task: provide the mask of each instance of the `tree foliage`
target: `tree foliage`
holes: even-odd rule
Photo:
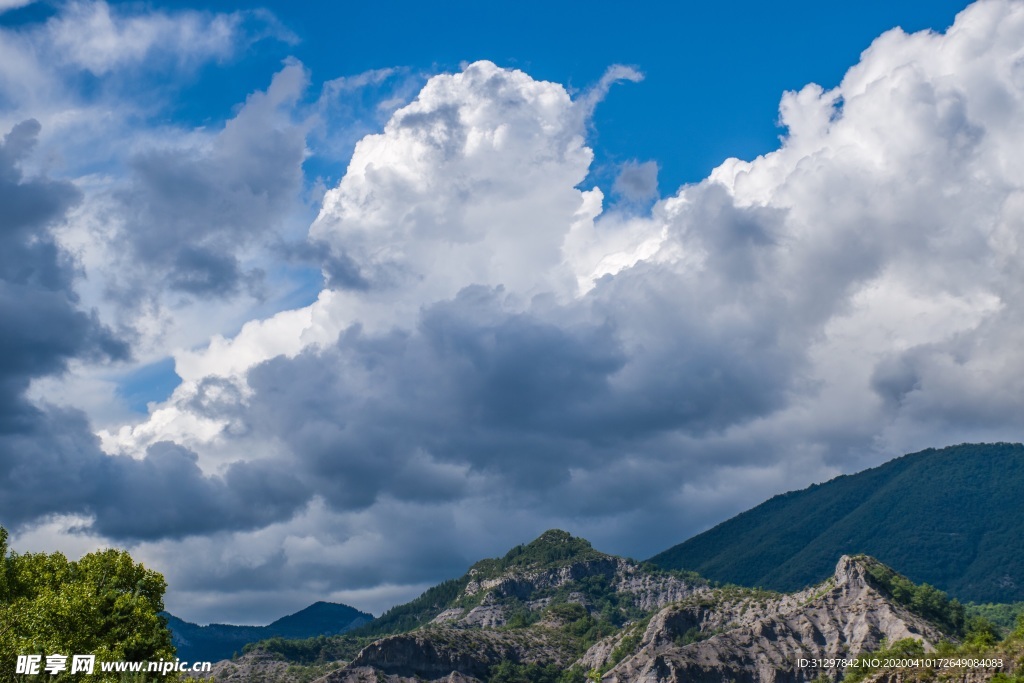
[[[585,673],[578,667],[574,666],[564,670],[555,664],[519,663],[508,661],[503,661],[491,667],[489,672],[488,683],[585,683],[586,679]]]
[[[365,636],[377,636],[408,631],[428,623],[459,597],[469,580],[468,575],[463,577],[446,581],[431,588],[410,602],[392,608],[370,623],[350,631],[349,635],[358,637]]]
[[[982,617],[992,623],[1003,633],[1013,631],[1020,618],[1024,616],[1024,601],[1014,603],[969,603],[965,605],[968,616]]]
[[[0,681],[13,680],[17,655],[29,654],[95,655],[97,664],[104,661],[148,661],[174,658],[175,654],[165,620],[158,614],[163,608],[162,600],[166,585],[162,575],[134,562],[128,552],[112,549],[89,553],[77,561],[70,561],[60,552],[16,554],[7,552],[7,531],[0,527]]]
[[[945,593],[927,584],[916,584],[873,558],[862,557],[861,561],[865,564],[869,575],[876,585],[888,593],[897,601],[921,616],[944,628],[948,633],[959,636],[965,632],[967,624],[964,607],[955,599],[950,600]]]
[[[342,660],[352,660],[361,649],[375,640],[372,636],[357,637],[344,634],[345,635],[326,636],[322,635],[306,639],[291,639],[280,637],[275,637],[244,645],[243,653],[258,651],[267,652],[280,659],[299,664],[307,665],[322,664]]]

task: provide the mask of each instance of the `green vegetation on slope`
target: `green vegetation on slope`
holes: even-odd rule
[[[958,636],[963,635],[966,624],[965,609],[956,599],[949,599],[945,593],[926,583],[916,584],[875,559],[867,556],[859,556],[859,560],[866,568],[869,576],[876,586],[891,596],[897,602],[940,627],[948,634]]]
[[[530,543],[512,548],[504,557],[481,560],[472,566],[467,574],[460,578],[446,581],[431,588],[413,601],[393,608],[371,623],[351,631],[353,637],[388,635],[412,630],[428,623],[446,609],[453,607],[475,607],[476,599],[462,595],[469,582],[494,578],[514,569],[544,570],[556,568],[583,561],[606,559],[611,557],[593,549],[589,542],[560,530],[549,530]],[[588,594],[611,594],[607,586],[598,586],[600,578],[588,577],[589,581],[583,581],[582,590]],[[520,614],[517,618],[522,626],[528,625],[535,616]]]
[[[303,665],[318,665],[338,661],[350,661],[364,647],[378,638],[374,636],[354,636],[346,634],[338,636],[321,636],[305,639],[290,639],[276,637],[245,645],[242,653],[248,653],[257,650],[267,652],[282,660]]]
[[[349,632],[353,636],[379,636],[409,631],[428,623],[456,601],[469,581],[468,575],[458,579],[448,580],[429,589],[411,602],[394,607],[372,622]]]
[[[983,604],[969,603],[964,606],[968,617],[982,618],[996,626],[1002,633],[1006,633],[1014,629],[1020,619],[1024,614],[1024,601],[1006,604],[982,603]]]
[[[627,622],[648,615],[633,604],[631,595],[618,593],[611,584],[615,558],[595,550],[589,542],[560,530],[549,530],[530,543],[514,547],[503,557],[482,560],[473,565],[464,577],[447,581],[431,588],[411,602],[394,607],[376,620],[339,636],[301,640],[269,639],[246,646],[244,651],[262,650],[292,662],[311,664],[352,659],[361,648],[380,637],[406,632],[425,626],[447,609],[456,607],[466,609],[476,606],[486,591],[467,596],[464,592],[470,582],[496,578],[510,572],[533,572],[557,569],[579,563],[606,562],[608,567],[558,586],[534,590],[528,600],[546,600],[546,609],[531,609],[523,598],[510,595],[499,598],[509,615],[505,630],[536,628],[545,638],[557,640],[560,647],[582,654],[587,647]],[[689,572],[668,571],[652,566],[644,566],[644,570],[653,575],[674,576],[696,583],[703,580]],[[553,630],[537,623],[551,619],[563,625]],[[583,598],[590,607],[590,611],[574,601]],[[532,676],[540,670],[530,669]]]
[[[106,680],[99,672],[99,662],[123,660],[136,661],[174,659],[175,653],[165,621],[159,614],[166,585],[162,575],[135,563],[127,552],[110,549],[88,554],[77,561],[70,561],[61,553],[32,553],[20,555],[7,552],[7,531],[0,527],[0,681],[14,681],[17,655],[65,655],[70,669],[71,655],[96,655],[96,675],[89,680]],[[109,674],[110,681],[118,677]]]
[[[583,670],[575,666],[565,669],[554,664],[543,665],[535,663],[516,663],[508,661],[504,661],[491,668],[488,683],[584,683],[587,679]]]
[[[876,651],[862,654],[857,659],[857,664],[847,669],[842,683],[858,683],[883,671],[892,674],[899,671],[905,683],[957,683],[966,679],[965,672],[975,670],[974,680],[987,680],[991,683],[1024,683],[1024,617],[1020,617],[1014,628],[1001,639],[992,623],[980,618],[969,619],[962,642],[943,641],[939,643],[934,653],[926,653],[921,642],[912,638],[901,639],[890,644],[884,644]],[[885,660],[916,662],[917,666],[910,666],[898,669],[884,667]],[[948,660],[982,663],[978,666],[952,664]],[[989,663],[1001,661],[1001,666],[985,666],[986,659]],[[944,658],[948,663],[937,663]]]
[[[344,604],[317,602],[296,613],[281,618],[266,626],[242,626],[219,624],[203,626],[184,621],[170,614],[165,614],[180,658],[192,661],[216,661],[226,659],[239,652],[248,644],[271,638],[287,638],[302,639],[325,635],[334,635],[344,633],[352,628],[372,621],[373,616]]]
[[[828,577],[840,555],[866,553],[896,568],[916,582],[926,582],[962,599],[980,602],[1011,602],[1024,600],[1024,539],[1019,532],[1024,520],[1024,445],[1000,443],[932,449],[898,458],[884,465],[774,498],[650,559],[662,568],[693,570],[713,580],[793,592]]]
[[[579,562],[608,558],[609,556],[594,549],[589,541],[571,535],[563,530],[548,530],[529,544],[515,546],[502,558],[480,560],[469,571],[480,579],[497,577],[514,568],[551,569]]]

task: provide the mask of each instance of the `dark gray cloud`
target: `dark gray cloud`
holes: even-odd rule
[[[308,490],[281,464],[258,462],[234,463],[227,468],[223,476],[206,476],[199,470],[196,454],[174,444],[162,442],[149,447],[145,459],[137,460],[124,456],[101,455],[93,475],[97,476],[98,494],[90,499],[83,511],[94,516],[91,530],[112,538],[136,540],[154,538],[171,538],[222,531],[257,528],[288,518],[309,500]]]
[[[228,298],[243,292],[260,296],[263,273],[256,267],[241,263],[246,255],[278,240],[288,213],[295,209],[302,184],[302,163],[305,156],[305,129],[291,118],[296,103],[306,84],[305,70],[298,63],[289,63],[277,74],[266,92],[255,92],[223,129],[206,141],[188,146],[152,149],[135,154],[130,160],[131,184],[117,192],[119,220],[123,223],[121,236],[128,248],[126,268],[132,275],[112,289],[126,301],[167,289],[198,298]]]
[[[0,143],[0,249],[0,319],[4,320],[0,343],[0,501],[0,523],[14,528],[52,514],[71,513],[93,515],[95,532],[122,539],[176,536],[258,526],[289,516],[308,500],[308,493],[288,473],[272,463],[239,463],[228,467],[222,477],[209,477],[200,472],[195,454],[171,443],[154,444],[143,459],[104,455],[84,415],[78,411],[31,403],[25,396],[31,380],[62,373],[70,360],[104,361],[127,359],[128,346],[97,321],[96,315],[79,310],[73,288],[76,275],[73,260],[58,247],[51,231],[80,196],[72,184],[43,178],[24,178],[18,165],[32,149],[41,126],[32,120],[16,125]]]
[[[79,309],[72,285],[75,274],[74,262],[56,244],[51,230],[80,198],[79,192],[69,183],[40,177],[24,179],[19,165],[34,147],[40,126],[35,120],[28,120],[17,125],[5,136],[0,147],[0,268],[0,317],[4,328],[0,340],[0,432],[30,429],[35,409],[25,401],[24,394],[32,379],[61,373],[73,358],[122,359],[128,356],[128,348],[90,314]]]
[[[623,491],[647,489],[646,506],[675,490],[671,481],[656,482],[649,464],[673,446],[658,441],[667,432],[700,438],[761,417],[786,404],[786,393],[802,360],[801,349],[781,349],[764,327],[771,311],[750,312],[751,320],[709,327],[698,309],[681,306],[668,313],[659,295],[674,289],[671,280],[640,271],[603,282],[590,299],[565,306],[544,304],[527,311],[508,310],[502,288],[468,287],[451,300],[425,308],[413,330],[372,335],[355,326],[342,334],[335,346],[307,350],[294,358],[279,357],[252,368],[247,377],[252,394],[243,400],[237,392],[199,392],[218,396],[196,407],[206,417],[227,419],[233,432],[253,441],[286,443],[292,471],[335,512],[363,511],[387,497],[425,504],[446,504],[474,496],[473,476],[501,482],[505,490],[488,492],[497,499],[530,499],[554,516],[602,516],[637,507],[639,500]],[[616,469],[623,456],[643,454],[647,464],[635,472],[622,471],[607,480],[625,486],[582,507],[577,495],[564,496],[584,472]],[[637,339],[639,318],[645,319],[645,337]]]
[[[364,291],[369,289],[370,285],[358,263],[343,250],[336,249],[324,241],[311,239],[301,242],[280,244],[277,249],[278,254],[289,262],[320,268],[325,277],[325,286],[330,289]]]
[[[34,410],[21,431],[0,434],[0,492],[0,523],[14,529],[54,514],[86,515],[92,519],[83,530],[127,542],[153,538],[176,538],[219,531],[257,528],[290,516],[308,501],[308,493],[286,469],[271,463],[237,463],[229,466],[223,476],[207,476],[199,470],[196,455],[177,445],[165,443],[153,444],[143,459],[103,454],[85,416],[79,411],[49,407]]]

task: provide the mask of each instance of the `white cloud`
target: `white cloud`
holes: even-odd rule
[[[73,65],[82,67],[97,75],[102,75],[126,64],[139,63],[157,51],[173,55],[176,60],[191,62],[213,58],[223,59],[231,55],[237,42],[241,15],[206,15],[196,12],[185,12],[173,16],[161,13],[149,13],[135,16],[113,13],[106,2],[72,2],[67,5],[59,15],[47,24],[47,33],[55,47]]]
[[[31,4],[36,0],[0,0],[0,13],[26,6]]]
[[[354,259],[373,288],[401,291],[405,306],[450,297],[467,284],[503,284],[514,292],[527,294],[563,288],[560,247],[572,219],[583,203],[583,194],[574,187],[584,179],[593,154],[583,144],[583,129],[575,106],[561,85],[533,81],[523,72],[502,70],[487,62],[477,62],[458,74],[432,78],[414,102],[394,113],[383,134],[365,137],[357,146],[341,185],[328,193],[311,234]],[[407,308],[388,317],[390,322],[411,310]]]

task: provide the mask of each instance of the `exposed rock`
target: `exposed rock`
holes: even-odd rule
[[[498,662],[576,667],[582,671],[603,672],[604,683],[665,683],[734,681],[738,683],[806,683],[823,674],[835,680],[843,671],[800,668],[799,659],[850,658],[878,648],[882,642],[914,637],[930,650],[944,636],[938,627],[893,600],[868,572],[881,566],[869,558],[842,557],[829,581],[789,596],[762,590],[732,587],[714,588],[670,574],[650,571],[634,562],[597,553],[584,546],[585,556],[541,564],[489,561],[464,584],[465,588],[424,628],[383,638],[364,648],[350,664],[327,675],[322,683],[410,683],[415,680],[456,683],[487,680]],[[589,633],[608,609],[616,609],[619,617],[647,613],[646,617],[593,644],[584,654],[578,624]],[[530,627],[508,627],[513,613],[522,616],[525,610]],[[567,602],[582,605],[585,609],[545,608]]]
[[[843,556],[831,581],[798,594],[773,598],[734,597],[716,602],[694,598],[664,609],[653,618],[636,653],[624,659],[603,676],[608,683],[640,681],[711,681],[734,680],[740,683],[795,683],[814,679],[822,672],[798,667],[798,660],[856,656],[860,652],[877,649],[883,638],[890,642],[905,638],[921,639],[929,650],[944,636],[935,626],[890,600],[871,585],[862,562]]]
[[[485,679],[491,666],[502,661],[522,663],[553,663],[568,667],[572,660],[572,655],[548,640],[543,629],[507,631],[442,627],[430,628],[384,638],[364,648],[349,666],[328,676],[325,681],[351,683],[366,680],[367,672],[377,672],[391,680],[437,680],[449,678],[453,675],[464,678]]]
[[[301,676],[294,664],[276,657],[264,651],[256,650],[233,660],[224,660],[213,663],[210,673],[195,674],[195,678],[213,680],[219,683],[292,683],[303,678],[308,679],[310,674],[322,675],[327,673],[332,669],[340,667],[344,664],[340,662],[314,667],[305,667],[306,676]]]
[[[552,569],[510,571],[497,578],[470,581],[464,590],[464,597],[480,600],[478,605],[468,608],[455,608],[444,610],[431,623],[480,627],[499,627],[506,624],[510,615],[509,598],[523,603],[532,611],[543,609],[550,602],[550,598],[536,596],[591,577],[601,577],[607,580],[612,589],[624,596],[628,596],[635,607],[649,612],[698,592],[709,590],[706,586],[686,581],[670,574],[653,574],[632,561],[612,556],[606,556]],[[591,608],[585,596],[578,593],[570,595],[570,600]]]

